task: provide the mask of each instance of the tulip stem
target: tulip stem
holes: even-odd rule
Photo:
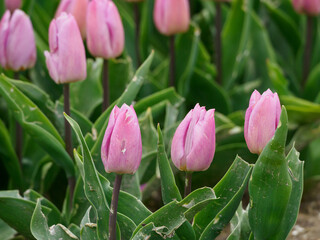
[[[104,61],[103,68],[103,107],[102,111],[104,111],[108,108],[109,104],[109,77],[108,64],[108,60],[105,59]]]
[[[140,36],[140,18],[139,3],[135,2],[137,3],[134,3],[134,9],[135,27],[135,46],[136,54],[137,64],[137,68],[141,65],[140,48],[139,40]]]
[[[216,8],[215,25],[216,29],[215,42],[215,56],[217,71],[217,80],[218,84],[222,85],[222,50],[221,41],[222,23],[221,6],[221,2],[217,1],[216,2]]]
[[[306,37],[305,49],[304,54],[304,60],[302,64],[303,66],[302,86],[304,88],[307,81],[310,69],[310,65],[312,48],[312,44],[313,26],[313,17],[311,16],[307,16]]]
[[[72,154],[72,142],[71,131],[71,127],[65,117],[65,138],[66,150],[70,157],[73,159]],[[64,100],[64,111],[69,117],[70,115],[70,93],[69,84],[67,83],[65,84],[63,84]],[[75,180],[74,176],[70,177],[69,177],[68,181],[70,197],[70,206],[69,204],[70,209],[72,208],[72,204],[74,191],[75,185]]]
[[[171,36],[170,37],[170,86],[174,87],[175,85],[175,36],[173,35]]]
[[[122,179],[122,175],[118,174],[117,174],[115,179],[112,197],[110,209],[109,222],[109,239],[112,240],[116,240],[116,223],[117,215],[118,201],[121,183]]]
[[[192,176],[192,172],[186,172],[185,181],[185,186],[184,197],[188,196],[191,192]]]

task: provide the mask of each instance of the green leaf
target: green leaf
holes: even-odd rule
[[[132,238],[133,239],[139,239],[137,233],[142,231],[146,234],[150,235],[151,239],[158,234],[165,238],[169,237],[174,235],[174,231],[180,227],[185,221],[191,220],[196,213],[200,211],[210,203],[216,201],[217,201],[214,191],[210,188],[202,188],[196,190],[188,195],[186,198],[179,202],[175,200],[164,206],[155,212],[143,221],[136,229]],[[150,223],[154,226],[150,229]],[[145,231],[146,227],[148,231]]]
[[[164,146],[163,139],[160,127],[160,125],[159,124],[157,128],[158,132],[158,150],[157,159],[159,167],[161,179],[161,188],[162,200],[164,204],[168,204],[170,202],[174,200],[179,201],[181,201],[182,198],[174,178],[174,175],[170,166]]]
[[[152,52],[146,60],[137,71],[135,75],[124,92],[120,97],[115,103],[116,105],[121,106],[125,103],[130,105],[137,95],[149,71],[150,66],[153,60],[154,52]],[[100,154],[100,150],[104,135],[105,131],[107,127],[109,115],[114,106],[115,105],[111,105],[99,118],[95,123],[93,127],[94,131],[97,134],[91,139],[95,139],[93,143],[90,143],[94,146],[91,149],[91,153],[95,161],[98,170],[102,173],[105,171],[102,165]],[[90,136],[87,136],[85,141],[89,142]]]
[[[30,230],[31,217],[37,204],[33,202],[25,199],[20,196],[18,191],[14,191],[0,191],[0,218],[5,222],[11,227],[24,236],[28,238],[33,239],[34,238]],[[49,214],[51,210],[43,205],[42,210],[45,215]]]
[[[96,232],[97,230],[97,224],[93,223],[92,222],[90,218],[90,212],[92,208],[91,205],[87,210],[82,220],[80,225],[81,229],[80,234],[80,239],[97,240],[98,240],[98,236]]]
[[[285,107],[282,107],[282,110],[279,123],[274,136],[268,143],[260,155],[254,167],[252,175],[249,182],[249,192],[250,198],[249,219],[250,225],[255,239],[269,239],[277,233],[282,222],[287,209],[292,188],[292,182],[289,174],[287,161],[284,154],[288,128],[288,119]]]
[[[190,89],[190,81],[193,74],[193,71],[195,67],[199,49],[200,33],[200,29],[196,26],[191,25],[188,32],[179,36],[175,43],[176,47],[176,72],[175,77],[177,80],[176,86],[177,84],[178,93],[183,96],[187,95]]]
[[[278,64],[270,60],[267,60],[268,74],[274,87],[276,91],[279,95],[289,95],[290,93],[290,91],[288,89],[288,85],[289,85],[288,81],[284,76],[284,74],[282,70]]]
[[[213,189],[217,197],[217,201],[210,204],[195,216],[194,221],[193,227],[195,231],[197,238],[210,239],[212,239],[218,235],[223,227],[230,221],[234,214],[241,200],[243,193],[246,188],[247,182],[249,178],[251,171],[252,167],[246,162],[237,156],[233,163],[225,175]],[[209,228],[212,227],[212,230]]]
[[[66,172],[68,177],[73,176],[74,174],[74,169],[72,160],[65,150],[63,141],[59,134],[52,124],[33,102],[20,92],[15,86],[11,84],[9,79],[2,74],[0,77],[0,94],[4,97],[13,113],[15,118],[20,124],[23,128],[39,145],[43,147],[56,163],[58,165],[62,167]]]
[[[66,114],[64,114],[66,119],[67,119],[76,134],[81,147],[84,164],[84,184],[85,194],[87,198],[96,211],[97,217],[97,231],[99,239],[108,239],[108,230],[107,226],[109,225],[109,213],[110,209],[106,200],[104,192],[99,179],[97,170],[96,169],[91,155],[78,124]]]
[[[303,190],[303,182],[304,162],[299,160],[299,152],[293,147],[286,157],[288,164],[290,176],[292,183],[292,189],[290,197],[286,211],[280,227],[274,239],[281,240],[286,239],[292,228],[296,222],[298,216]]]
[[[47,207],[51,209],[50,213],[47,216],[49,226],[57,223],[61,223],[65,224],[65,220],[62,218],[60,210],[51,202],[40,194],[31,189],[28,189],[24,194],[25,199],[32,201],[36,204],[39,199],[41,205]]]
[[[1,159],[3,160],[3,164],[11,180],[14,188],[22,189],[23,188],[22,181],[22,174],[20,164],[14,148],[12,145],[11,138],[10,140],[10,135],[5,125],[1,119],[0,120],[0,136],[1,142],[0,155],[2,155]]]
[[[168,204],[172,201],[181,201],[182,198],[178,188],[175,182],[174,176],[167,157],[165,150],[164,143],[161,130],[158,124],[158,149],[157,160],[160,172],[162,200],[164,204]],[[177,233],[180,239],[195,239],[195,234],[190,223],[186,222],[181,225],[181,227],[177,229]]]
[[[284,104],[288,112],[288,118],[290,119],[290,123],[298,124],[309,123],[315,122],[316,120],[320,119],[320,104],[315,103],[293,96],[280,96],[280,100],[282,104]]]
[[[269,15],[280,31],[279,31],[283,36],[286,40],[287,42],[295,53],[297,52],[301,44],[301,35],[295,23],[286,12],[281,10],[274,2],[266,0],[263,0],[262,3],[266,6],[269,13]]]
[[[5,240],[9,240],[14,238],[14,237],[17,233],[16,231],[9,226],[2,220],[0,218],[0,239]]]
[[[33,235],[37,240],[44,240],[42,239],[55,240],[59,239],[68,240],[73,240],[78,239],[71,231],[61,224],[53,225],[49,228],[46,216],[42,213],[41,208],[41,199],[38,199],[37,202],[35,209],[32,216],[30,228]]]
[[[248,210],[244,210],[242,207],[242,202],[240,202],[239,206],[236,212],[236,213],[231,220],[231,233],[228,237],[227,240],[248,240],[250,235],[251,231],[248,218]]]
[[[311,101],[314,101],[319,93],[320,83],[319,85],[320,70],[320,63],[313,68],[308,77],[305,87],[303,97]]]
[[[174,88],[170,87],[171,88],[164,89],[142,99],[136,103],[134,107],[137,114],[138,115],[147,110],[147,108],[157,104],[165,100],[168,100],[172,105],[177,106],[181,105],[181,104],[184,100],[181,96],[176,93]]]

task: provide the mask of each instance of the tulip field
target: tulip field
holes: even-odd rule
[[[163,239],[186,240],[320,240],[320,0],[47,0],[0,0],[0,240],[159,240]]]

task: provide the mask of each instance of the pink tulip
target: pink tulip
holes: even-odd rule
[[[130,107],[125,104],[119,109],[116,105],[113,109],[110,115],[107,129],[106,130],[101,148],[101,156],[106,172],[114,172],[120,174],[132,174],[136,172],[140,164],[142,153],[142,145],[140,129],[138,120],[135,112],[132,105]]]
[[[50,52],[46,51],[45,52],[47,68],[52,79],[58,84],[62,83],[66,83],[84,80],[86,77],[86,61],[85,50],[78,26],[74,18],[71,14],[62,13],[57,19],[52,20],[49,29],[49,42]]]
[[[59,17],[63,11],[64,12],[69,13],[73,15],[77,23],[81,33],[83,40],[86,36],[86,14],[87,10],[88,0],[61,0],[61,1],[55,15],[55,18]]]
[[[247,111],[245,116],[244,135],[245,139],[250,152],[260,154],[266,145],[274,135],[274,134],[279,122],[281,111],[281,107],[279,99],[277,93],[272,93],[269,89],[262,94],[262,95],[256,90],[252,93]]]
[[[97,57],[101,57],[105,59],[114,58],[120,56],[124,48],[124,31],[121,19],[117,8],[113,2],[109,0],[93,0],[88,4],[87,19],[87,45],[90,52],[93,56]]]
[[[168,36],[173,35],[179,33],[186,32],[189,27],[190,19],[189,0],[155,0],[154,13],[153,15],[155,24],[159,32],[163,34]]]
[[[5,5],[6,9],[10,10],[12,12],[16,9],[22,8],[21,7],[21,0],[5,0]]]
[[[318,0],[293,0],[293,5],[296,11],[301,14],[304,14],[312,16],[316,16],[320,14],[320,1]]]
[[[0,63],[2,67],[6,69],[10,69],[16,71],[24,70],[30,68],[34,66],[36,61],[36,48],[34,34],[32,24],[28,16],[21,10],[17,9],[12,15],[9,10],[6,11],[1,20],[0,25]]]
[[[171,152],[171,157],[173,162],[176,167],[182,171],[204,171],[208,169],[213,159],[215,151],[215,129],[214,108],[206,111],[205,107],[200,107],[198,103],[194,109],[189,112],[180,124],[177,129],[175,133],[172,141]]]

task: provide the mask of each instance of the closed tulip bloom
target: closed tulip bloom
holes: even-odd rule
[[[36,61],[36,48],[34,34],[32,24],[28,16],[22,11],[18,9],[13,12],[12,16],[9,10],[6,11],[0,22],[0,63],[3,68],[12,70],[17,71],[24,70],[33,67]]]
[[[274,93],[269,89],[262,94],[262,95],[256,90],[252,93],[247,111],[245,116],[244,135],[245,139],[250,152],[260,154],[266,145],[271,139],[274,135],[274,134],[279,122],[281,111],[281,107],[278,95],[277,93]]]
[[[194,109],[190,111],[177,128],[172,141],[171,152],[171,157],[175,166],[182,171],[204,171],[208,169],[213,159],[215,151],[215,129],[214,108],[206,111],[205,107],[200,107],[198,103]]]
[[[163,34],[168,36],[173,35],[178,33],[182,33],[187,31],[189,27],[190,19],[189,0],[156,0],[155,2],[154,11],[153,15],[155,24],[159,32]]]
[[[86,77],[86,60],[85,51],[83,43],[78,26],[73,16],[70,14],[63,13],[57,19],[53,19],[50,25],[49,30],[49,42],[50,52],[45,51],[46,62],[49,73],[51,77],[57,84],[74,82],[84,80]]]
[[[318,0],[293,0],[293,6],[296,11],[301,14],[305,14],[311,16],[316,16],[320,14],[320,1]]]
[[[21,0],[5,0],[5,5],[6,9],[10,10],[12,12],[16,9],[20,8],[21,6]]]
[[[69,13],[73,15],[77,23],[81,33],[82,38],[85,38],[86,34],[86,14],[87,10],[88,0],[61,0],[61,1],[55,15],[56,18],[60,16],[62,12],[64,12]]]
[[[132,174],[136,172],[140,164],[142,153],[142,147],[141,134],[138,120],[134,109],[132,105],[130,107],[125,104],[119,109],[116,105],[112,111],[109,118],[108,126],[106,130],[102,144],[101,151],[101,156],[106,172],[114,172],[120,174]]]
[[[101,57],[105,59],[114,58],[119,56],[123,52],[124,46],[124,31],[121,19],[117,8],[113,2],[109,0],[93,0],[88,4],[87,19],[87,45],[90,52],[93,56],[97,57]]]

